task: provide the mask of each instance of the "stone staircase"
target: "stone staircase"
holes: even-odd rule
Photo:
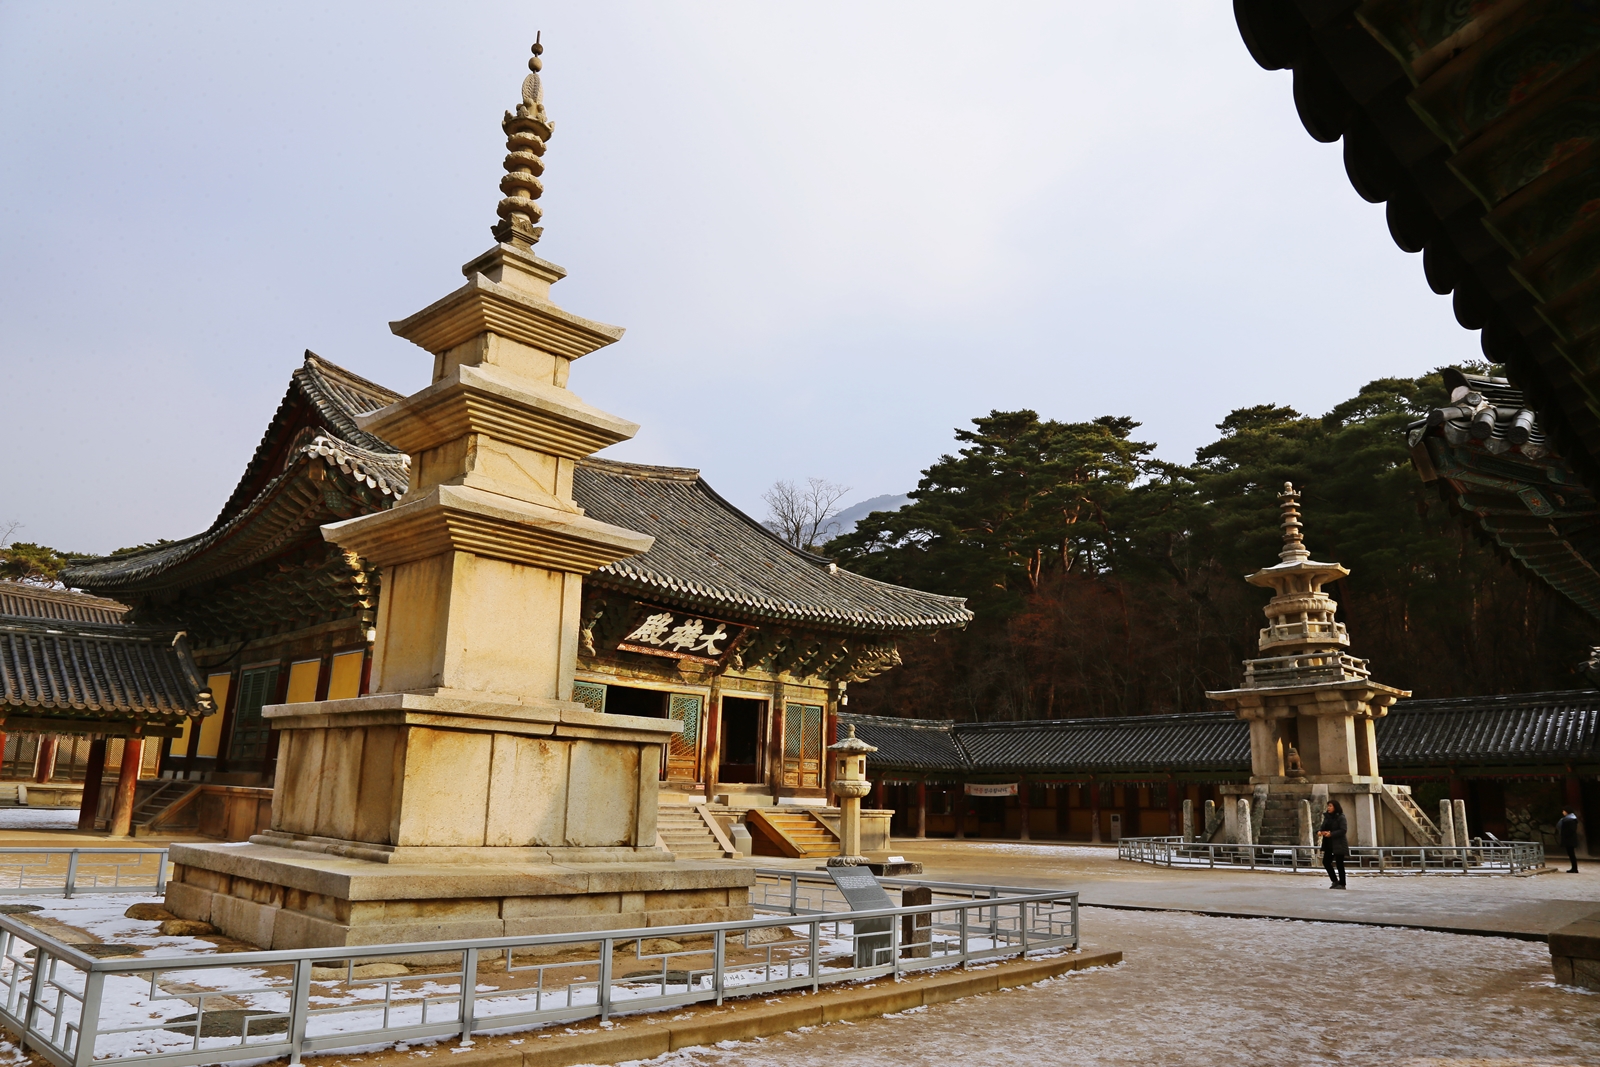
[[[1438,845],[1442,842],[1440,828],[1415,802],[1409,792],[1403,792],[1393,786],[1385,785],[1382,801],[1390,811],[1397,815],[1409,834],[1425,845]]]
[[[695,860],[732,858],[733,853],[716,825],[701,806],[688,804],[661,804],[657,816],[657,830],[663,844],[678,858]]]
[[[1299,844],[1299,810],[1301,801],[1308,798],[1299,795],[1282,793],[1268,793],[1264,810],[1260,818],[1258,843],[1265,845],[1290,846]]]
[[[812,856],[830,856],[838,854],[839,842],[835,833],[809,810],[802,808],[781,809],[753,809],[747,813],[745,823],[750,830],[757,854],[776,855],[797,858]]]
[[[145,836],[152,833],[154,823],[169,807],[199,787],[196,782],[165,779],[141,780],[136,787],[131,822],[131,831],[134,836]],[[179,827],[166,827],[165,829],[189,829],[193,824],[192,819],[187,825]]]

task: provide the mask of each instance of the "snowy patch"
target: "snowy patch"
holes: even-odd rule
[[[79,814],[77,808],[52,808],[0,807],[0,829],[19,830],[40,830],[77,829]]]

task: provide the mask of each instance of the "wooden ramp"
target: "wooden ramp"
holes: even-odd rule
[[[778,809],[750,809],[745,815],[745,823],[751,834],[754,854],[792,858],[838,855],[839,841],[834,832],[808,809],[795,807]]]

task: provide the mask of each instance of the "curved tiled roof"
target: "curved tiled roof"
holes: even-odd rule
[[[1523,394],[1505,379],[1469,374],[1448,367],[1443,374],[1452,400],[1406,428],[1413,464],[1424,481],[1437,483],[1449,504],[1473,519],[1493,545],[1597,618],[1600,613],[1600,503],[1566,459],[1553,448],[1538,414],[1528,407]]]
[[[208,531],[184,539],[95,560],[77,561],[63,571],[63,580],[78,587],[109,592],[181,588],[245,567],[305,539],[321,542],[320,525],[350,516],[327,508],[322,487],[304,478],[310,464],[320,463],[342,475],[338,489],[361,496],[373,493],[387,505],[405,493],[409,475],[409,457],[356,426],[355,417],[399,399],[399,395],[340,368],[308,351],[232,496]]]
[[[1243,777],[1250,772],[1248,725],[1225,711],[1191,714],[1038,721],[973,723],[840,714],[840,725],[856,724],[858,736],[880,749],[869,760],[878,767],[914,771],[963,771],[976,775],[1013,774],[1163,774],[1169,772],[1217,772]],[[1581,690],[1449,699],[1400,701],[1376,725],[1380,769],[1385,773],[1456,766],[1549,766],[1600,761],[1600,690]]]
[[[830,560],[795,549],[722,498],[692,469],[649,466],[589,458],[578,462],[574,477],[573,498],[595,519],[655,536],[652,549],[601,568],[592,577],[597,583],[668,603],[738,619],[791,621],[809,626],[885,633],[916,632],[964,625],[973,618],[964,601],[880,582],[837,568]]]
[[[18,616],[57,620],[64,622],[115,624],[120,622],[129,607],[116,601],[65,590],[48,589],[19,582],[0,580],[0,615]]]
[[[955,740],[951,721],[905,719],[839,712],[838,717],[840,728],[855,725],[857,737],[877,748],[877,752],[869,757],[875,765],[895,767],[914,767],[938,770],[965,770],[970,764]]]
[[[321,543],[320,525],[345,517],[327,511],[323,488],[304,476],[307,468],[316,462],[338,470],[349,478],[344,487],[354,490],[371,486],[391,500],[404,492],[407,457],[394,453],[370,453],[319,435],[296,449],[287,468],[274,477],[248,505],[209,531],[186,539],[100,559],[75,562],[63,571],[63,580],[80,587],[108,591],[186,587],[248,566],[308,538]]]
[[[739,621],[798,623],[816,629],[887,634],[921,632],[964,625],[973,618],[964,601],[879,582],[837,568],[829,560],[794,549],[714,492],[695,470],[590,459],[580,461],[574,475],[573,498],[592,518],[655,536],[651,550],[596,571],[586,580],[641,597]],[[388,506],[407,491],[410,458],[357,427],[354,417],[400,398],[308,352],[235,492],[210,530],[191,538],[112,557],[75,563],[62,575],[70,584],[105,592],[139,592],[185,587],[241,569],[314,534],[318,525],[341,518],[316,504],[324,490],[304,476],[308,465],[318,461],[338,470],[341,490],[359,493],[364,510]]]
[[[1600,201],[1600,124],[1594,120],[1600,89],[1600,10],[1590,3],[1501,2],[1236,0],[1234,10],[1244,44],[1262,68],[1293,71],[1292,98],[1307,133],[1324,144],[1342,141],[1343,166],[1356,193],[1371,203],[1384,203],[1389,232],[1402,251],[1420,254],[1419,270],[1432,292],[1449,295],[1460,326],[1480,333],[1481,348],[1492,362],[1504,365],[1545,417],[1545,429],[1568,461],[1591,479],[1600,468],[1600,247],[1593,221]]]
[[[265,481],[287,465],[283,449],[291,443],[285,437],[297,425],[311,424],[330,432],[348,446],[372,454],[400,455],[399,451],[357,426],[356,416],[376,410],[400,399],[401,395],[334,364],[307,350],[301,367],[292,372],[290,385],[235,489],[211,527],[220,527],[260,494]]]
[[[79,624],[13,617],[0,618],[0,706],[25,716],[95,720],[138,718],[174,721],[185,716],[212,714],[216,709],[209,690],[205,688],[180,633],[131,626]]]
[[[1398,703],[1377,728],[1380,764],[1407,765],[1452,762],[1462,763],[1600,761],[1600,691],[1580,690],[1434,700],[1411,700]]]

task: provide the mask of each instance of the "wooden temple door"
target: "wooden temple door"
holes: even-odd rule
[[[699,769],[701,726],[704,707],[703,698],[698,695],[673,693],[668,699],[668,718],[683,723],[683,733],[672,735],[665,748],[665,781],[695,782],[700,780]]]
[[[782,785],[793,788],[820,788],[822,784],[823,707],[790,703],[786,705],[783,721]]]

